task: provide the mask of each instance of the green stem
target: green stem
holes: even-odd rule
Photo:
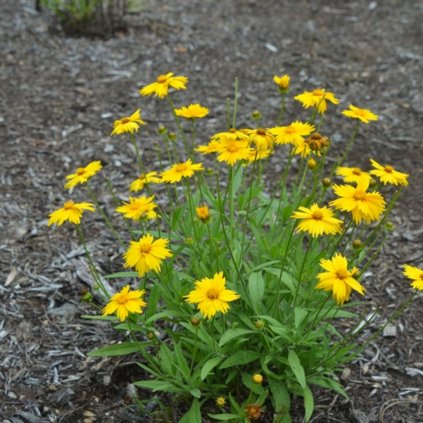
[[[234,86],[234,97],[233,108],[232,123],[232,127],[235,128],[236,128],[236,121],[238,105],[238,79],[239,78],[235,77]]]
[[[143,172],[143,165],[141,155],[135,138],[134,134],[130,133],[130,138],[135,150],[137,161],[140,171]]]
[[[309,242],[307,247],[300,270],[298,278],[298,281],[295,292],[295,293],[292,304],[294,309],[295,308],[298,294],[299,292],[299,288],[301,284],[306,261],[307,261],[308,255],[314,242],[314,238],[312,238]]]
[[[189,146],[182,127],[180,123],[179,117],[176,115],[175,111],[175,107],[173,101],[170,96],[166,97],[170,105],[172,113],[173,114],[176,126],[177,126],[178,132],[182,140],[187,156],[190,157],[191,153],[190,148]]]

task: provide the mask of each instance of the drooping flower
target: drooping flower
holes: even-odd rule
[[[343,110],[342,114],[348,117],[355,119],[357,119],[366,124],[367,124],[371,121],[377,121],[379,117],[368,109],[365,109],[359,108],[350,104],[349,109]]]
[[[294,212],[291,218],[300,219],[300,222],[298,223],[297,230],[303,232],[308,232],[313,237],[317,237],[326,234],[335,234],[341,231],[342,220],[335,218],[331,209],[327,207],[319,207],[316,202],[309,208],[301,206],[299,207],[299,211]]]
[[[290,83],[290,76],[286,74],[285,74],[281,76],[274,75],[273,80],[277,86],[278,86],[281,93],[285,93],[288,91]]]
[[[296,121],[287,126],[275,127],[268,130],[275,136],[275,144],[291,144],[296,145],[301,142],[304,141],[304,137],[310,135],[315,129],[314,125],[308,123],[304,123],[299,121]]]
[[[139,90],[140,95],[145,96],[149,96],[154,95],[162,99],[168,95],[169,88],[173,88],[175,90],[185,90],[188,78],[184,76],[174,76],[174,73],[171,72],[166,74],[160,75],[157,77],[156,81],[152,83],[147,85]]]
[[[343,255],[336,253],[330,260],[322,259],[320,261],[320,265],[326,272],[319,273],[317,277],[319,281],[315,288],[328,291],[332,291],[334,299],[338,304],[342,304],[346,301],[348,301],[353,290],[358,292],[359,294],[364,295],[365,291],[364,287],[354,278],[355,274],[359,271],[354,267],[350,270],[348,270],[348,261]]]
[[[404,275],[412,281],[411,285],[414,289],[423,291],[423,270],[413,266],[406,264],[402,267],[404,268],[403,273]]]
[[[186,107],[182,107],[174,110],[176,116],[181,117],[188,119],[197,119],[202,118],[208,115],[209,113],[209,109],[205,107],[204,107],[197,103],[198,104],[190,104],[190,105]]]
[[[209,208],[207,205],[203,205],[196,208],[196,212],[197,216],[203,223],[207,223],[210,219],[210,213]]]
[[[321,156],[322,151],[330,146],[330,142],[328,137],[322,135],[316,132],[311,135],[303,140],[297,143],[294,150],[294,154],[298,154],[303,157],[307,157],[311,152],[317,156]]]
[[[94,205],[88,202],[76,203],[71,200],[65,202],[63,207],[49,214],[48,226],[55,224],[58,226],[62,225],[66,221],[75,224],[79,224],[84,210],[94,212],[95,210]]]
[[[179,182],[183,178],[191,177],[196,172],[204,170],[202,163],[194,164],[192,163],[191,159],[186,160],[188,161],[175,164],[169,169],[161,173],[162,182],[173,183]]]
[[[143,174],[142,174],[135,180],[131,183],[130,187],[130,191],[135,192],[140,191],[147,185],[151,183],[159,183],[161,182],[161,178],[157,176],[159,174],[155,171],[154,171]]]
[[[84,167],[80,167],[75,170],[75,173],[67,175],[66,178],[69,181],[64,185],[65,189],[69,189],[74,187],[80,184],[86,183],[89,179],[102,169],[101,161],[93,161]]]
[[[143,196],[137,198],[135,197],[130,197],[128,202],[124,202],[122,206],[116,208],[116,211],[122,214],[125,218],[130,219],[136,220],[145,219],[157,219],[157,214],[154,209],[158,206],[154,201],[154,195],[149,197]]]
[[[130,241],[130,245],[128,249],[124,254],[125,263],[125,267],[130,267],[135,268],[141,278],[144,274],[151,270],[157,273],[161,271],[161,262],[165,259],[171,257],[173,255],[167,247],[169,240],[161,238],[154,240],[153,235],[146,234],[137,241]]]
[[[316,89],[312,91],[307,91],[294,97],[294,99],[302,103],[303,107],[306,108],[315,107],[320,114],[324,114],[327,109],[327,100],[333,104],[337,105],[340,101],[335,96],[333,92],[326,91],[325,89]]]
[[[370,158],[370,161],[374,169],[370,171],[370,174],[377,176],[384,185],[388,184],[399,185],[403,185],[407,187],[408,183],[407,179],[409,175],[408,174],[396,171],[393,166],[389,165],[382,166],[374,160]]]
[[[138,108],[132,115],[127,117],[123,117],[115,121],[113,126],[113,130],[111,135],[118,135],[124,133],[130,133],[132,134],[138,131],[139,127],[145,125],[145,122],[141,118],[141,112]]]
[[[255,161],[262,160],[268,158],[273,152],[273,148],[272,150],[268,149],[264,149],[258,150],[254,148],[252,148],[247,159],[249,163],[251,163]]]
[[[275,142],[275,138],[271,131],[264,128],[259,128],[255,129],[249,129],[246,131],[249,138],[250,145],[252,144],[256,150],[260,151],[273,150],[274,142]]]
[[[339,210],[351,212],[354,222],[358,224],[363,220],[367,223],[378,220],[385,207],[385,201],[381,194],[377,191],[367,192],[369,185],[369,180],[362,179],[358,182],[356,187],[349,185],[334,185],[333,188],[335,193],[339,198],[330,202],[330,205]]]
[[[141,314],[143,310],[141,309],[147,305],[143,298],[144,293],[145,295],[145,290],[130,290],[130,286],[126,285],[120,292],[113,295],[110,299],[107,305],[103,308],[102,312],[103,316],[110,315],[116,313],[116,314],[120,321],[126,320],[130,313],[134,313]]]
[[[336,170],[336,174],[343,177],[344,181],[344,182],[351,183],[358,183],[363,179],[370,180],[371,177],[370,174],[357,167],[338,167]]]
[[[215,148],[218,154],[216,159],[220,162],[226,162],[229,166],[233,166],[237,162],[243,160],[247,160],[252,149],[249,146],[248,140],[239,140],[232,138],[222,138],[217,144]]]
[[[226,313],[229,311],[229,303],[241,297],[234,291],[225,288],[226,279],[223,275],[223,271],[215,274],[213,278],[205,278],[195,282],[195,289],[183,298],[190,304],[197,304],[200,311],[205,317],[209,319],[219,312]]]

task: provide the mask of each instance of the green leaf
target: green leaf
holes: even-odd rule
[[[228,342],[233,340],[236,338],[246,334],[253,333],[254,331],[248,329],[236,328],[234,329],[230,329],[225,332],[222,336],[219,342],[219,346],[223,346],[224,345]]]
[[[307,315],[308,315],[308,311],[306,309],[298,307],[295,307],[294,312],[294,314],[295,328],[298,329]]]
[[[219,421],[227,421],[236,419],[238,422],[240,418],[240,416],[236,414],[223,413],[221,414],[208,414],[209,417]]]
[[[265,283],[261,272],[255,272],[250,274],[248,284],[248,288],[250,295],[252,301],[257,308],[260,307],[263,297],[265,293]]]
[[[223,369],[235,366],[246,364],[251,362],[259,358],[261,355],[260,353],[253,351],[244,351],[240,350],[242,351],[237,351],[237,352],[226,359],[218,368]]]
[[[348,400],[348,396],[342,385],[338,382],[336,380],[324,377],[311,377],[306,379],[309,384],[314,384],[325,388],[334,390],[336,392]]]
[[[180,343],[174,345],[174,355],[179,369],[182,373],[184,377],[185,380],[189,380],[190,374],[190,368],[188,363],[184,355],[183,354]]]
[[[138,277],[138,273],[134,271],[121,271],[123,272],[119,272],[111,274],[104,276],[105,279],[124,278],[136,278]]]
[[[306,384],[303,388],[304,400],[305,416],[305,420],[307,423],[310,419],[313,413],[314,407],[314,400],[313,395],[310,389]]]
[[[305,373],[300,361],[300,360],[294,350],[289,350],[288,355],[288,361],[289,365],[295,376],[298,382],[304,390],[306,386]]]
[[[255,383],[252,378],[252,375],[247,373],[242,373],[242,380],[244,385],[251,391],[258,395],[262,395],[264,393],[264,389],[262,385],[260,384]]]
[[[201,392],[198,388],[194,388],[190,390],[191,395],[198,399],[201,398]]]
[[[214,357],[206,361],[201,370],[200,376],[201,380],[205,380],[206,378],[210,373],[222,360],[222,358],[220,357]]]
[[[291,404],[290,397],[289,393],[286,387],[286,383],[272,379],[268,379],[269,386],[274,404],[275,413],[278,417],[279,420],[276,420],[276,422],[280,421],[281,422],[283,418],[287,415],[289,416],[289,412]]]
[[[178,390],[175,386],[168,382],[159,380],[154,380],[150,381],[138,381],[134,382],[135,386],[143,388],[150,389],[154,392],[158,391],[167,392],[178,392]]]
[[[138,343],[130,342],[123,342],[119,344],[115,344],[92,351],[88,353],[88,357],[94,357],[98,356],[102,357],[117,356],[127,355],[132,353],[139,352],[141,347],[146,346],[150,344],[149,342],[136,342]]]
[[[199,402],[197,398],[195,398],[192,403],[191,407],[188,412],[184,414],[184,415],[179,421],[179,423],[202,423],[202,420],[200,406]]]

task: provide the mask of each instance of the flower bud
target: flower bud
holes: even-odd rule
[[[263,376],[261,374],[257,373],[252,376],[252,378],[253,382],[257,384],[261,384],[263,381]]]
[[[209,209],[207,205],[203,205],[196,208],[196,212],[197,216],[203,223],[207,223],[210,219],[210,214]]]
[[[307,167],[311,170],[315,169],[317,166],[317,161],[315,159],[311,158],[307,161]]]
[[[225,398],[223,397],[217,397],[215,401],[217,406],[221,407],[225,406],[226,402]]]
[[[261,417],[263,413],[262,407],[260,405],[256,404],[249,404],[246,406],[246,410],[247,416],[250,420],[259,420]]]
[[[359,239],[355,239],[354,241],[353,239],[352,245],[354,249],[360,249],[362,246],[362,241]]]
[[[92,302],[93,300],[93,294],[92,296],[91,292],[87,291],[88,292],[83,293],[82,297],[82,301],[87,302]]]
[[[154,340],[156,337],[154,333],[152,332],[147,332],[146,336],[148,340]]]
[[[256,110],[255,109],[252,113],[252,118],[255,120],[260,120],[262,117],[262,115],[260,111]]]
[[[162,135],[166,133],[167,131],[166,127],[161,124],[159,124],[158,129],[158,133]]]
[[[174,141],[175,141],[177,137],[176,133],[172,132],[169,132],[168,134],[169,140]]]
[[[201,319],[197,317],[193,317],[192,316],[191,321],[192,326],[197,327],[201,324]]]
[[[265,322],[263,320],[259,319],[260,320],[256,320],[254,324],[257,329],[261,329],[265,326]]]
[[[331,184],[332,183],[331,179],[326,177],[327,178],[323,178],[321,182],[322,182],[322,185],[326,188],[328,188]]]

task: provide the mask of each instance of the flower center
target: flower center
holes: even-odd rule
[[[161,83],[165,83],[167,80],[168,79],[166,75],[160,75],[159,77],[158,75],[156,82]]]
[[[350,273],[345,269],[340,269],[335,272],[337,278],[342,280],[347,279],[350,275]]]
[[[231,142],[233,143],[228,144],[227,149],[228,152],[233,153],[238,152],[239,149],[237,144],[235,142]]]
[[[360,168],[353,168],[352,170],[352,174],[357,175],[355,176],[360,176],[361,174],[362,173]]]
[[[131,121],[129,117],[126,117],[121,119],[121,124],[126,124],[130,122],[131,122]]]
[[[116,298],[116,302],[120,305],[126,304],[128,300],[126,295],[124,294],[122,295],[121,295]]]
[[[75,203],[71,200],[67,201],[66,201],[63,208],[66,210],[72,209],[73,208]]]
[[[366,193],[364,191],[358,190],[354,193],[354,196],[353,196],[355,200],[360,201],[364,200],[365,199],[365,195]]]
[[[293,127],[288,127],[285,129],[285,133],[288,134],[294,134],[296,133],[296,129]]]
[[[387,164],[384,168],[385,172],[390,173],[392,173],[394,169],[392,166],[388,165]]]
[[[317,89],[312,92],[313,96],[322,97],[325,95],[325,91],[322,89]]]
[[[86,169],[81,167],[76,170],[76,174],[79,176],[83,175],[86,171],[84,170]]]
[[[187,164],[185,163],[179,163],[181,164],[177,164],[174,169],[175,171],[176,172],[181,173],[187,170],[188,168]]]
[[[207,292],[206,294],[209,300],[214,300],[219,298],[219,291],[215,288],[210,288]]]
[[[152,245],[150,244],[142,244],[139,246],[139,250],[141,254],[145,255],[150,253],[152,249]]]
[[[258,135],[265,136],[266,134],[266,130],[262,128],[258,128],[256,131],[257,136]]]
[[[312,214],[312,218],[315,220],[321,220],[323,217],[323,213],[319,210],[314,210]]]

